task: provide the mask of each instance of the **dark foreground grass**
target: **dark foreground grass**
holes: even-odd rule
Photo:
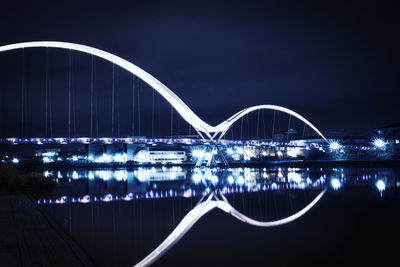
[[[56,184],[51,177],[45,177],[41,174],[36,172],[25,172],[21,171],[14,167],[4,164],[0,164],[0,191],[7,191],[10,193],[27,193],[31,195],[36,198],[44,197],[48,197],[52,195]]]

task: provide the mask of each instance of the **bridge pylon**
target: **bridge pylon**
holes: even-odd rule
[[[205,165],[207,167],[214,167],[220,165],[224,166],[228,166],[228,163],[222,151],[218,146],[219,145],[206,145],[202,152],[201,156],[198,159],[195,166],[198,167]]]

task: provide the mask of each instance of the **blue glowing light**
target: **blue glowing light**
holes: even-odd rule
[[[203,178],[201,174],[202,173],[195,173],[192,175],[192,179],[195,184],[197,184],[201,182]]]
[[[91,200],[89,195],[86,195],[78,198],[78,202],[83,203],[89,203],[90,201]]]
[[[202,157],[205,151],[198,149],[194,149],[193,151],[192,149],[192,153],[191,151],[193,157],[198,158]]]
[[[65,196],[63,196],[55,200],[55,203],[58,204],[62,204],[66,203],[67,199],[67,197]]]
[[[105,202],[109,202],[113,200],[113,196],[110,194],[108,194],[106,195],[102,197],[101,196],[101,201]]]
[[[341,184],[340,180],[335,178],[336,179],[332,179],[331,182],[331,186],[332,186],[334,190],[338,190],[341,186]]]
[[[381,192],[385,190],[386,188],[386,186],[383,180],[378,180],[376,183],[376,185],[377,189]]]
[[[336,151],[340,149],[341,147],[340,143],[337,141],[332,141],[329,143],[329,147],[331,151]]]
[[[271,189],[273,190],[277,190],[278,188],[278,186],[275,182],[271,184]]]
[[[14,164],[18,164],[19,163],[19,159],[15,158],[14,157],[12,161]]]
[[[243,148],[239,147],[236,148],[236,153],[239,154],[243,154],[244,152]]]
[[[214,176],[211,176],[211,181],[214,185],[218,183],[218,177],[216,175],[212,175]]]
[[[384,140],[380,138],[375,138],[373,142],[373,144],[376,148],[381,149],[385,149],[386,145],[387,145],[387,141]]]
[[[43,159],[43,163],[48,163],[52,162],[52,159],[48,157],[43,157],[42,161]]]
[[[237,178],[237,182],[239,185],[243,185],[245,181],[243,177],[244,176],[240,176]]]
[[[123,196],[123,198],[122,199],[126,201],[128,201],[132,200],[134,196],[133,197],[133,193],[128,193],[127,195]]]

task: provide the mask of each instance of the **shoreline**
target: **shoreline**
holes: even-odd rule
[[[0,249],[1,260],[0,265],[6,264],[25,266],[95,266],[93,261],[82,248],[78,246],[74,240],[63,232],[57,226],[35,202],[30,195],[20,193],[12,194],[6,191],[2,188],[0,191],[0,234],[2,237]]]

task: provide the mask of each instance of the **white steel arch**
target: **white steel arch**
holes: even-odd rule
[[[169,236],[155,249],[143,259],[139,263],[135,264],[135,267],[149,266],[162,256],[191,229],[194,224],[202,217],[210,211],[216,208],[218,208],[222,210],[243,222],[254,226],[263,227],[273,227],[283,225],[295,221],[307,213],[313,207],[317,204],[327,191],[326,187],[307,205],[304,208],[292,215],[282,219],[273,221],[258,221],[246,216],[238,211],[232,206],[230,205],[228,201],[222,193],[219,193],[223,200],[219,200],[213,193],[209,195],[206,201],[197,204],[182,220]]]
[[[130,62],[122,58],[108,52],[88,46],[74,43],[54,41],[35,41],[33,42],[25,42],[1,46],[0,47],[0,52],[24,48],[29,48],[48,47],[66,49],[78,51],[99,57],[115,64],[140,78],[149,85],[166,99],[184,119],[198,131],[202,132],[212,139],[220,133],[220,138],[223,136],[233,123],[248,113],[258,109],[271,109],[281,111],[289,114],[301,120],[311,127],[315,131],[325,140],[327,139],[324,136],[318,129],[302,116],[291,110],[280,106],[272,105],[262,105],[250,107],[238,112],[223,122],[216,126],[212,126],[201,119],[170,89],[154,77],[142,69]]]
[[[275,105],[256,105],[258,106],[253,106],[242,110],[238,112],[226,120],[215,127],[214,136],[212,137],[215,137],[218,133],[222,133],[219,137],[219,139],[223,137],[229,128],[238,120],[249,113],[258,110],[266,109],[280,111],[286,113],[295,117],[307,124],[310,127],[319,135],[326,141],[328,141],[327,140],[323,134],[310,122],[302,116],[299,114],[287,108]]]
[[[157,79],[142,69],[130,62],[122,58],[108,52],[88,46],[74,43],[53,41],[37,41],[33,42],[25,42],[2,46],[0,48],[0,52],[24,48],[31,48],[46,47],[68,49],[78,51],[99,57],[115,64],[140,78],[165,98],[188,123],[192,125],[197,130],[203,132],[211,138],[209,133],[213,131],[213,127],[203,121],[171,90]]]

